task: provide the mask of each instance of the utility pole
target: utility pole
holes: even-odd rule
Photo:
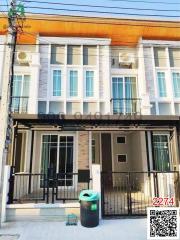
[[[4,59],[3,75],[2,82],[2,96],[1,103],[0,126],[0,218],[2,214],[2,196],[4,176],[4,167],[5,167],[8,154],[9,144],[11,143],[12,127],[13,124],[11,112],[12,106],[13,81],[14,75],[14,66],[16,47],[17,39],[17,35],[19,31],[22,27],[17,22],[18,19],[22,20],[22,17],[24,17],[24,8],[22,4],[17,4],[17,0],[10,0],[10,8],[8,14],[8,32],[5,50]]]

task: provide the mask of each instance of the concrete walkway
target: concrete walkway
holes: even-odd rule
[[[128,219],[106,220],[102,220],[99,226],[95,228],[88,228],[82,227],[79,222],[77,226],[66,226],[64,222],[52,222],[54,221],[48,222],[11,222],[3,224],[0,230],[0,240],[17,240],[15,239],[22,240],[61,240],[59,239],[68,240],[116,240],[122,239],[122,240],[126,239],[131,240],[147,240],[146,233],[146,218],[141,219]]]

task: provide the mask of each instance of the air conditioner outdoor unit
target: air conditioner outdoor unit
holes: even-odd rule
[[[30,62],[31,60],[30,53],[24,52],[25,51],[21,51],[17,52],[17,61],[21,64],[26,64]]]
[[[119,64],[128,65],[135,63],[135,61],[134,54],[130,53],[119,53]]]

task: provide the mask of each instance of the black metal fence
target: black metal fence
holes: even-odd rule
[[[112,98],[111,101],[112,106],[113,114],[141,114],[141,99],[139,98]]]
[[[8,204],[15,203],[36,203],[41,202],[50,203],[54,203],[58,201],[63,201],[63,202],[67,201],[78,200],[80,191],[84,189],[89,189],[90,181],[91,180],[89,177],[81,181],[79,177],[81,173],[57,173],[49,169],[47,174],[35,173],[15,173],[11,172],[9,183],[10,183]]]
[[[101,173],[102,193],[102,212],[103,216],[113,216],[136,215],[146,215],[147,207],[153,207],[153,197],[174,198],[176,205],[178,205],[179,197],[179,172],[111,172]]]

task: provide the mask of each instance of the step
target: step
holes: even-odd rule
[[[6,212],[6,221],[57,221],[66,221],[66,216],[69,214],[74,214],[78,216],[79,219],[80,211],[80,207],[79,203],[66,203],[64,204],[15,204],[7,205]]]

